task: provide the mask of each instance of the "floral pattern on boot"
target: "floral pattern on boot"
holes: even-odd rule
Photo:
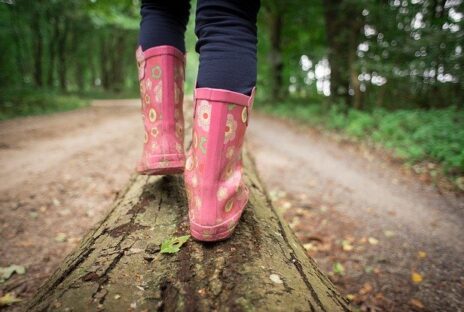
[[[253,97],[225,90],[204,88],[198,88],[195,92],[195,104],[192,145],[187,154],[186,169],[184,174],[189,207],[190,230],[193,237],[202,241],[215,241],[224,239],[230,236],[238,222],[248,200],[249,192],[243,181],[242,148],[248,121],[248,115],[253,101]]]
[[[171,46],[159,46],[144,51],[139,47],[136,53],[140,86],[142,118],[145,132],[142,156],[136,170],[141,174],[155,175],[183,173],[185,161],[184,145],[183,92],[185,61],[185,57],[179,50]]]

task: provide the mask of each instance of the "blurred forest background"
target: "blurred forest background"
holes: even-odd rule
[[[464,107],[463,0],[291,0],[287,1],[263,0],[259,21],[259,57],[258,108],[272,114],[300,120],[317,127],[341,132],[354,140],[361,140],[390,149],[394,155],[412,165],[418,173],[426,169],[432,176],[443,173],[464,190]],[[137,43],[140,3],[136,0],[1,0],[0,8],[0,119],[69,109],[87,105],[91,98],[136,97],[138,91],[134,53]],[[186,38],[188,50],[187,90],[191,92],[198,62],[194,47],[194,8]]]

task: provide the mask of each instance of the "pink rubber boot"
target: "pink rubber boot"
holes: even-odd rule
[[[183,142],[184,138],[183,99],[183,91],[185,60],[183,53],[172,46],[159,46],[144,51],[139,47],[136,54],[139,72],[139,76],[142,105],[142,117],[145,131],[143,152],[142,157],[137,167],[139,174],[156,175],[182,173],[184,169],[185,159]]]
[[[254,95],[249,96],[221,89],[197,88],[195,92],[195,105],[193,131],[193,142],[188,154],[184,176],[189,203],[190,230],[193,237],[202,241],[215,241],[224,239],[230,236],[238,222],[248,200],[248,190],[242,179],[242,146]]]

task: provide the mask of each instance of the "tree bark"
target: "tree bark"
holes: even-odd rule
[[[41,18],[41,14],[38,8],[37,11],[33,14],[32,19],[32,37],[34,52],[33,50],[34,64],[34,72],[33,76],[34,78],[34,82],[37,87],[43,87],[43,68],[42,70],[43,62],[43,46]]]
[[[330,84],[331,98],[336,101],[341,100],[348,106],[363,105],[359,102],[355,102],[349,92],[350,88],[357,87],[352,84],[357,82],[352,75],[356,70],[356,52],[361,36],[361,29],[364,25],[361,13],[361,8],[355,3],[342,0],[324,0],[324,16],[326,27],[326,32],[328,47],[328,59],[331,71],[330,78]],[[358,93],[357,101],[361,99]],[[355,94],[361,90],[354,90]]]
[[[283,16],[281,12],[276,11],[272,10],[274,11],[269,12],[269,35],[270,43],[269,58],[271,69],[271,91],[272,99],[275,100],[282,98],[283,78],[283,62],[281,42],[282,42],[282,38]]]
[[[338,293],[334,286],[307,255],[290,230],[273,208],[257,175],[254,164],[249,156],[245,156],[246,182],[250,189],[250,200],[233,237],[223,242],[204,244],[190,239],[177,254],[160,254],[158,246],[164,239],[188,233],[187,203],[181,176],[148,177],[144,176],[135,176],[102,222],[84,238],[77,250],[66,258],[62,265],[44,285],[28,304],[26,311],[237,311],[350,311],[348,304]]]
[[[69,28],[66,20],[62,17],[56,22],[61,22],[61,25],[57,44],[58,54],[58,73],[60,89],[64,92],[68,91],[67,90],[67,59],[66,55],[67,51],[66,47],[67,47],[68,36]]]
[[[51,88],[55,87],[54,86],[56,57],[56,43],[58,36],[59,31],[58,26],[58,21],[56,17],[55,16],[54,17],[52,12],[50,12],[49,19],[51,25],[50,28],[51,28],[50,32],[51,34],[49,38],[48,48],[49,52],[49,64],[47,78],[47,85]]]

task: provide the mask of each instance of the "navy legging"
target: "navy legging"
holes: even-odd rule
[[[260,0],[198,0],[197,3],[195,32],[198,39],[195,50],[200,54],[200,63],[197,80],[197,86],[230,90],[249,95],[256,83],[257,67],[256,53],[257,49],[257,34],[256,19],[260,4]],[[142,0],[141,13],[142,18],[141,22],[139,42],[143,50],[162,45],[171,45],[185,53],[184,35],[189,16],[190,4],[189,0]]]

